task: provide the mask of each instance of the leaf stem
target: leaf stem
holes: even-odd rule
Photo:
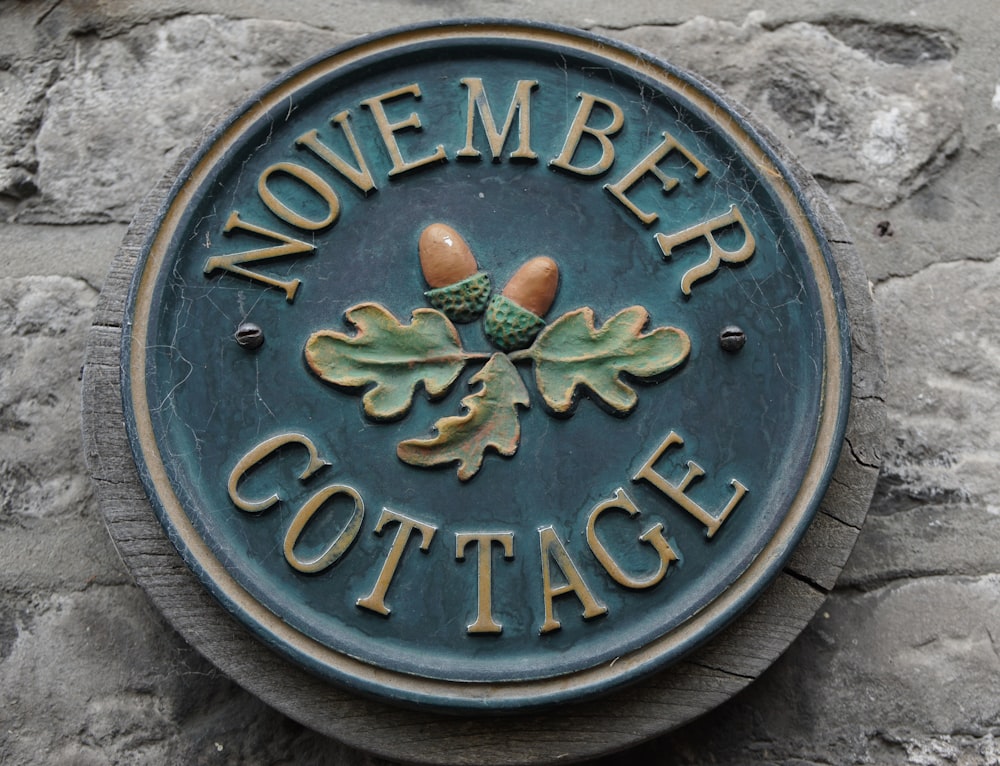
[[[509,360],[515,363],[521,361],[530,360],[534,359],[533,348],[529,346],[529,348],[516,351],[507,354]]]

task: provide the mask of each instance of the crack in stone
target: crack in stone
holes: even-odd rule
[[[585,25],[581,25],[580,29],[595,29],[606,30],[610,32],[627,32],[650,27],[661,28],[676,28],[682,26],[691,20],[687,19],[683,21],[675,22],[663,20],[653,20],[624,25],[615,25],[612,23],[598,22],[590,19]]]
[[[34,24],[36,26],[40,26],[45,20],[54,10],[62,4],[63,0],[55,0],[55,2],[40,15],[36,20]]]
[[[941,570],[927,570],[923,572],[899,569],[865,580],[859,580],[848,585],[837,583],[831,594],[848,594],[852,593],[869,595],[876,594],[880,591],[889,591],[904,587],[909,583],[913,583],[928,580],[952,581],[963,584],[989,579],[995,579],[1000,576],[1000,572],[988,571],[976,574],[962,574]]]
[[[1000,249],[988,257],[978,258],[966,257],[928,263],[909,273],[899,273],[889,272],[886,276],[875,283],[875,288],[879,289],[896,280],[906,280],[921,275],[926,272],[937,267],[943,267],[956,266],[962,264],[990,264],[1000,260]]]

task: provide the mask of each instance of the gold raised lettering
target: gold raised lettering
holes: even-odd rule
[[[673,429],[633,477],[633,481],[645,480],[665,494],[687,512],[707,527],[707,536],[711,539],[748,491],[747,487],[734,478],[729,483],[735,489],[732,498],[718,515],[714,516],[690,498],[686,492],[692,482],[704,476],[705,472],[700,466],[692,461],[687,461],[687,471],[683,479],[676,485],[669,483],[664,477],[653,470],[653,466],[671,446],[683,446],[684,440]]]
[[[388,173],[390,177],[415,169],[427,164],[446,159],[444,145],[438,145],[433,154],[409,162],[404,159],[395,136],[396,132],[409,128],[420,130],[422,125],[417,113],[413,112],[404,121],[390,122],[385,110],[385,103],[405,96],[411,96],[415,99],[421,99],[421,91],[418,84],[414,83],[365,100],[360,103],[370,110],[375,120],[382,139],[392,159],[393,167]]]
[[[467,626],[468,633],[498,634],[502,632],[502,625],[496,622],[492,614],[492,555],[493,543],[498,543],[502,548],[505,559],[510,560],[514,557],[513,543],[514,537],[512,532],[499,532],[497,533],[456,533],[456,559],[462,562],[465,558],[465,550],[470,543],[475,543],[478,551],[477,598],[477,616],[475,621]]]
[[[481,78],[470,77],[459,80],[468,90],[467,136],[465,145],[455,156],[465,158],[479,158],[482,154],[473,146],[475,112],[478,111],[490,148],[493,161],[499,163],[504,145],[512,127],[515,115],[518,116],[519,143],[517,149],[508,156],[513,159],[537,159],[537,154],[530,147],[530,95],[532,90],[538,86],[538,82],[534,80],[519,80],[505,119],[502,131],[498,131]]]
[[[350,110],[345,110],[331,117],[331,123],[338,126],[342,129],[358,167],[351,165],[320,140],[318,130],[312,129],[295,140],[295,145],[307,148],[337,171],[366,195],[377,187],[353,132],[350,122]]]
[[[624,114],[620,106],[613,102],[593,95],[581,92],[577,95],[582,101],[569,130],[560,154],[549,163],[552,166],[584,176],[596,176],[608,171],[614,162],[615,152],[610,136],[616,134],[624,125]],[[585,133],[596,139],[601,147],[601,157],[596,163],[585,167],[576,166],[571,163]],[[611,120],[608,125],[602,128],[596,128],[588,125],[594,106],[599,103],[611,112]]]
[[[286,162],[279,162],[268,167],[260,175],[258,181],[258,194],[267,207],[277,216],[288,223],[298,228],[309,231],[316,231],[331,225],[340,214],[340,202],[336,193],[325,180],[313,171],[300,165]],[[327,204],[327,214],[324,218],[317,220],[310,219],[293,210],[276,196],[267,183],[271,176],[277,173],[283,173],[295,178],[318,195]]]
[[[315,249],[314,245],[287,236],[278,232],[263,228],[240,219],[238,211],[232,211],[223,229],[223,233],[228,235],[235,230],[241,230],[280,241],[285,243],[256,250],[209,257],[206,261],[203,272],[207,275],[219,268],[285,291],[287,301],[292,301],[301,282],[299,279],[282,281],[245,268],[241,265],[281,257],[312,253]]]
[[[755,238],[749,230],[743,217],[736,205],[731,205],[728,212],[670,235],[658,233],[653,237],[661,248],[664,258],[668,258],[676,247],[703,237],[707,240],[710,250],[708,258],[700,264],[688,270],[683,276],[681,282],[682,293],[690,295],[693,283],[714,273],[723,261],[733,264],[744,262],[755,253]],[[724,249],[717,243],[714,234],[731,225],[738,225],[744,234],[744,242],[735,252]]]
[[[608,609],[596,599],[586,585],[579,571],[551,525],[539,528],[545,620],[539,630],[541,635],[561,628],[561,623],[554,617],[553,598],[572,593],[579,599],[584,608],[582,618],[589,619],[606,614]],[[551,564],[556,564],[566,582],[558,586],[552,586]]]
[[[295,515],[286,533],[284,544],[284,554],[287,562],[295,569],[304,573],[317,573],[331,566],[344,555],[356,539],[364,517],[364,503],[359,493],[354,489],[345,485],[331,485],[315,493]],[[301,559],[295,552],[295,546],[308,523],[325,503],[339,495],[345,495],[353,501],[353,510],[350,518],[344,528],[322,553],[311,559]]]
[[[621,585],[634,589],[645,589],[653,586],[660,582],[667,572],[670,563],[679,559],[663,535],[663,523],[657,523],[642,533],[638,539],[652,546],[659,558],[658,568],[651,575],[641,578],[631,577],[617,563],[597,536],[596,527],[598,519],[608,510],[618,510],[626,512],[632,518],[640,515],[640,511],[632,500],[622,488],[617,488],[614,498],[597,505],[590,513],[587,525],[587,539],[592,552],[611,577]]]
[[[240,459],[229,476],[228,489],[230,499],[239,509],[252,513],[260,513],[281,500],[277,492],[262,500],[248,500],[241,496],[238,490],[238,484],[245,474],[253,467],[283,446],[294,443],[303,445],[308,452],[309,462],[298,478],[303,481],[307,479],[320,469],[330,463],[320,458],[313,442],[305,435],[298,433],[286,433],[266,439],[253,448]]]
[[[421,539],[419,547],[421,551],[426,552],[433,538],[437,528],[431,525],[392,511],[384,507],[377,523],[374,533],[380,536],[385,526],[396,523],[399,527],[382,568],[370,593],[356,601],[357,605],[388,617],[392,610],[384,602],[385,596],[394,576],[408,542],[415,532],[419,532]]]
[[[657,164],[673,152],[678,152],[695,167],[694,179],[700,179],[709,173],[708,168],[670,134],[663,131],[664,140],[629,171],[619,181],[603,186],[644,223],[648,225],[658,219],[657,213],[645,213],[627,197],[627,192],[646,174],[653,174],[662,183],[662,192],[666,194],[679,184],[679,179],[664,172]]]

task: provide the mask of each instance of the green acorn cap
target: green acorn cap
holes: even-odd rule
[[[484,331],[495,346],[505,351],[511,351],[527,347],[545,324],[542,318],[521,306],[502,294],[493,295],[488,305],[484,319]]]
[[[486,306],[490,296],[491,286],[489,275],[481,271],[456,283],[426,291],[425,295],[430,303],[455,322],[464,323],[473,321],[481,315]]]

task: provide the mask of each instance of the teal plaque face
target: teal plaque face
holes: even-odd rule
[[[787,166],[742,117],[698,80],[646,55],[582,33],[544,26],[480,22],[414,28],[366,39],[301,66],[248,101],[198,148],[171,193],[140,259],[130,297],[122,364],[127,423],[136,460],[156,512],[186,562],[221,603],[276,651],[332,683],[405,704],[466,711],[533,708],[593,696],[660,671],[712,636],[751,602],[780,570],[817,508],[835,464],[846,421],[850,374],[845,313],[827,245]]]

